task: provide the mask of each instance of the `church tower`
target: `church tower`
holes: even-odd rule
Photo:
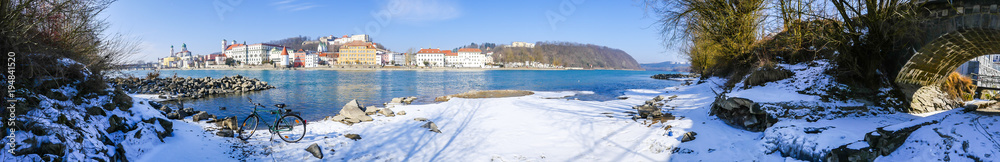
[[[171,45],[170,50],[170,55],[171,57],[175,57],[175,54],[174,47],[175,46]]]
[[[228,45],[227,46],[227,42],[224,38],[221,43],[222,47],[221,45],[221,49],[220,51],[223,55],[225,52],[225,50]]]
[[[287,67],[289,66],[289,62],[290,60],[289,55],[286,48],[284,47],[282,47],[282,51],[280,55],[281,56],[280,59],[281,63],[279,64],[283,67]]]

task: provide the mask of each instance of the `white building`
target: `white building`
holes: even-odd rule
[[[176,66],[178,68],[190,68],[195,67],[195,56],[193,56],[191,52],[186,48],[186,43],[182,45],[182,48],[180,52],[174,53],[174,57],[178,57],[179,59]],[[170,50],[173,51],[173,45]]]
[[[519,42],[512,42],[510,46],[507,47],[521,47],[534,48],[535,44],[536,43]]]
[[[334,39],[333,41],[329,41],[327,42],[331,45],[341,45],[352,42],[356,41],[367,42],[371,42],[371,41],[368,35],[364,34],[360,34],[358,35],[353,35],[349,36],[345,35],[343,37]]]
[[[314,54],[306,54],[303,61],[303,67],[317,67],[319,64],[319,59],[318,55]]]
[[[438,49],[422,49],[417,52],[417,53],[415,57],[415,63],[419,66],[423,66],[427,65],[432,66],[443,66],[445,61],[445,53]]]
[[[224,55],[218,55],[217,57],[216,55],[214,60],[216,65],[225,65],[227,57]]]
[[[487,60],[486,56],[482,52],[480,49],[474,48],[462,48],[457,51],[457,53],[446,54],[446,65],[450,67],[484,67]]]
[[[489,64],[493,64],[494,62],[492,55],[493,55],[493,52],[486,52],[488,53],[484,53],[484,54],[486,58],[486,59],[485,63]]]
[[[392,55],[390,63],[394,65],[403,65],[405,64],[406,56],[405,54],[401,53],[392,53]]]
[[[226,48],[225,54],[226,56],[234,59],[238,64],[251,65],[260,65],[264,63],[264,60],[268,60],[272,62],[280,60],[280,56],[276,57],[272,54],[278,53],[280,49],[285,48],[282,46],[269,44],[265,44],[261,43],[251,45],[241,44],[237,44],[235,43]]]

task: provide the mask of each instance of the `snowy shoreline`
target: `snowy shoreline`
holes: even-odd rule
[[[403,105],[390,108],[396,112],[405,111],[406,115],[387,116],[373,115],[374,121],[350,125],[326,120],[309,121],[307,136],[298,143],[287,143],[277,139],[272,141],[268,132],[257,133],[247,142],[217,136],[205,130],[215,129],[215,125],[188,119],[175,123],[174,137],[165,138],[163,143],[140,157],[141,161],[270,161],[275,159],[289,161],[583,161],[669,161],[674,159],[684,161],[787,161],[814,160],[841,146],[862,147],[867,133],[889,126],[902,127],[917,121],[932,120],[937,122],[916,129],[896,151],[886,156],[877,157],[876,161],[887,161],[991,159],[1000,156],[1000,147],[989,140],[1000,136],[997,126],[1000,116],[982,116],[957,109],[925,114],[908,114],[886,110],[868,111],[814,110],[809,107],[858,107],[861,103],[849,101],[823,102],[818,96],[797,93],[812,86],[826,86],[831,84],[819,69],[825,65],[820,62],[819,66],[784,65],[798,72],[795,77],[747,89],[735,89],[729,95],[750,98],[755,101],[803,108],[770,113],[787,115],[763,132],[752,132],[730,126],[709,112],[718,87],[712,84],[701,84],[654,89],[630,89],[625,91],[624,100],[596,101],[569,100],[561,97],[587,92],[557,92],[535,91],[533,95],[517,97],[476,99],[454,98],[449,101],[422,105]],[[663,112],[674,115],[674,120],[658,121],[632,118],[633,106],[640,105],[657,96],[673,97],[663,102]],[[437,124],[441,133],[432,132],[420,126],[426,123],[414,118],[425,118]],[[313,144],[319,145],[323,158],[319,159],[303,149]],[[697,132],[692,141],[681,142],[684,133]],[[346,134],[357,134],[362,138],[356,141],[346,138]],[[717,77],[706,82],[722,82]]]

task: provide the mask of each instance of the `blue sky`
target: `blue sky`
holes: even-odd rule
[[[410,48],[436,48],[449,49],[473,43],[491,42],[501,44],[508,44],[513,41],[563,41],[596,44],[624,50],[641,63],[669,61],[682,61],[675,49],[668,49],[663,46],[659,36],[654,16],[649,14],[635,1],[610,0],[494,1],[420,0],[329,1],[311,0],[273,0],[269,1],[237,0],[123,0],[115,3],[102,13],[111,24],[110,31],[124,33],[141,39],[142,53],[135,55],[135,60],[150,61],[169,55],[169,46],[174,45],[178,50],[183,42],[195,54],[207,54],[220,51],[222,39],[251,43],[258,43],[302,35],[314,39],[320,36],[334,35],[369,34],[374,41],[382,44],[394,51],[404,52]]]

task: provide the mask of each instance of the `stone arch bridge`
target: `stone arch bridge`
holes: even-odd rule
[[[910,111],[916,113],[950,109],[961,105],[956,102],[941,99],[944,95],[939,86],[943,84],[948,74],[967,61],[980,56],[992,54],[1000,54],[1000,1],[994,0],[949,0],[916,0],[927,5],[926,15],[932,18],[923,24],[926,35],[925,42],[904,65],[899,72],[895,79],[896,84],[900,86],[910,104]],[[980,68],[979,75],[987,75],[1000,76],[1000,71],[990,68]],[[995,86],[992,88],[1000,88],[1000,84],[983,86]],[[979,84],[991,82],[980,80]],[[995,81],[1000,81],[1000,77],[996,77]]]

